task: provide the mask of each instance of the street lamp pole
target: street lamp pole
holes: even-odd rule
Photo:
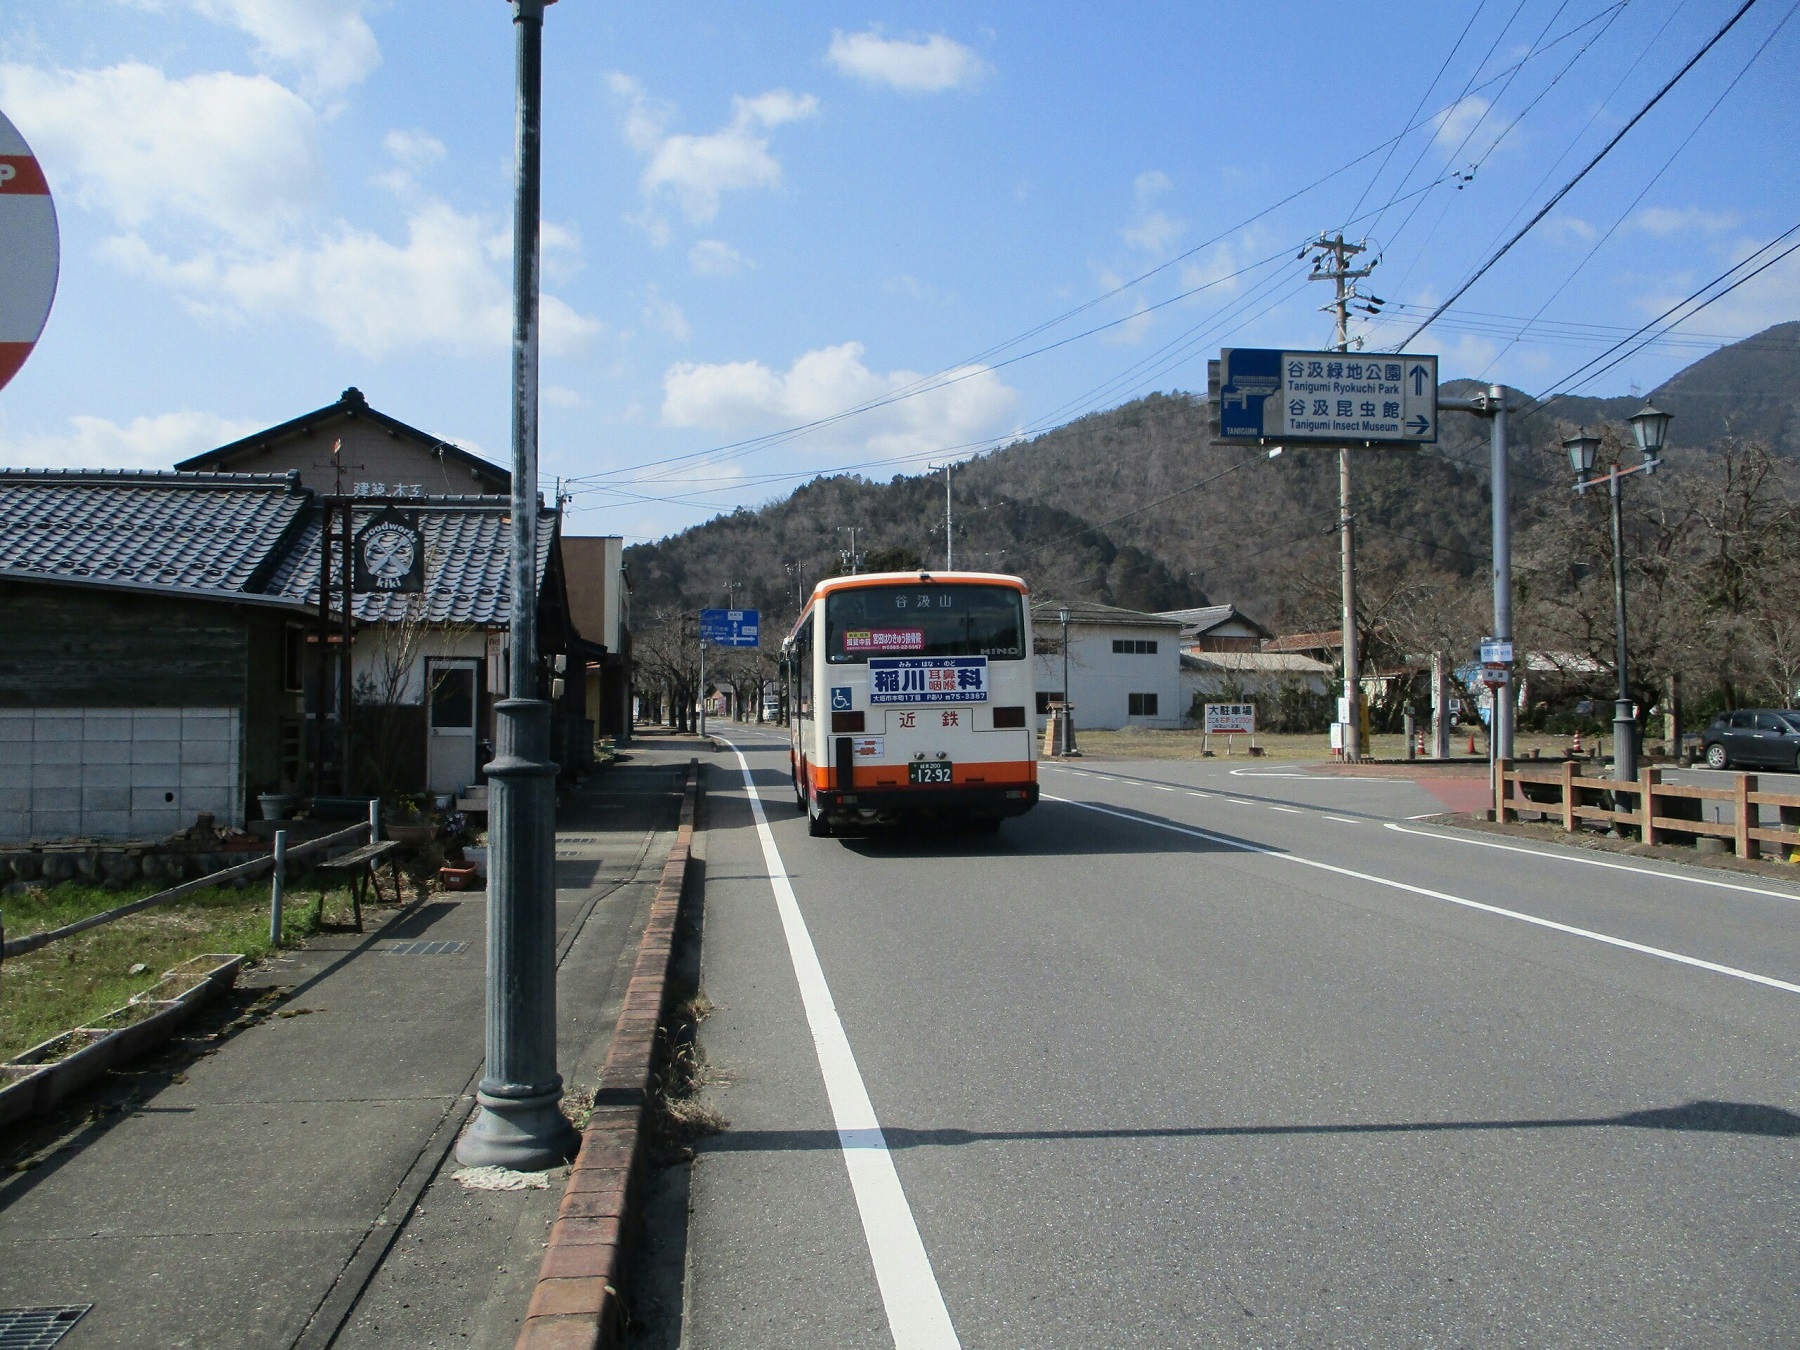
[[[456,1151],[465,1166],[500,1166],[525,1172],[555,1166],[572,1154],[578,1138],[560,1108],[562,1081],[556,1066],[554,852],[554,779],[558,767],[551,759],[551,706],[537,695],[537,467],[540,144],[542,25],[546,0],[513,0],[517,71],[516,138],[515,289],[510,543],[509,697],[497,704],[496,755],[486,768],[492,791],[493,864],[487,914],[485,1071],[478,1088],[478,1114]]]
[[[1629,683],[1622,501],[1622,480],[1633,473],[1653,473],[1659,464],[1671,416],[1648,404],[1629,419],[1637,445],[1644,458],[1639,465],[1624,470],[1616,461],[1607,472],[1612,535],[1617,689],[1614,717],[1614,780],[1634,783],[1638,776],[1637,729]],[[1592,471],[1600,441],[1595,437],[1579,435],[1563,442],[1577,477],[1576,492],[1583,492],[1602,480],[1585,476]]]

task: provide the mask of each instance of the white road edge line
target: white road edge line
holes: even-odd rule
[[[1272,805],[1269,809],[1280,812],[1294,814],[1301,814],[1300,810],[1286,806]]]
[[[1794,994],[1800,994],[1800,985],[1717,963],[1423,887],[1322,862],[1267,847],[1094,804],[1055,797],[1043,793],[1043,798],[1140,824],[1198,838],[1241,851],[1260,854],[1283,861],[1379,885],[1501,917],[1720,974]]]
[[[1333,815],[1326,815],[1325,819],[1341,823],[1352,824],[1360,824],[1361,822],[1351,818],[1347,818]]]
[[[1790,901],[1800,900],[1800,896],[1787,892],[1605,860],[1483,840],[1470,839],[1418,829],[1409,829],[1399,823],[1386,822],[1384,827],[1408,835],[1456,844],[1483,847],[1524,854],[1549,860],[1600,867],[1708,887],[1740,891]]]
[[[850,1045],[742,751],[725,740],[738,761],[838,1134],[896,1350],[946,1350],[961,1346]]]

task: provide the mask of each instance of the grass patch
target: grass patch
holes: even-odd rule
[[[169,967],[206,952],[237,952],[255,959],[268,952],[269,896],[266,881],[253,881],[247,888],[211,888],[5,961],[0,971],[0,1059],[9,1058],[51,1036],[90,1023],[156,983]],[[155,893],[158,887],[146,883],[114,892],[73,882],[4,900],[6,935],[14,938],[51,929]],[[305,875],[288,884],[283,927],[284,943],[300,943],[322,923],[349,919],[350,893],[347,883],[322,888]]]
[[[697,1037],[699,1025],[716,1007],[702,990],[696,989],[678,999],[658,1034],[659,1052],[651,1093],[648,1144],[651,1160],[661,1166],[692,1159],[694,1141],[728,1128],[729,1121],[701,1097],[712,1076]]]

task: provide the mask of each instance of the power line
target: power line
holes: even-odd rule
[[[1610,152],[1741,19],[1758,0],[1745,0],[1736,12],[1625,124],[1608,142],[1511,237],[1445,299],[1430,316],[1397,344],[1393,350],[1402,351],[1464,294],[1502,258],[1606,157]]]

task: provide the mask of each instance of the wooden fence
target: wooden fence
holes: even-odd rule
[[[1800,794],[1762,791],[1756,774],[1736,773],[1731,787],[1706,787],[1663,783],[1661,768],[1645,767],[1634,782],[1581,776],[1573,759],[1551,768],[1515,768],[1510,760],[1497,764],[1495,820],[1517,820],[1522,813],[1541,814],[1559,820],[1564,830],[1574,833],[1582,820],[1596,820],[1636,828],[1645,844],[1688,842],[1704,835],[1730,841],[1738,858],[1757,858],[1765,844],[1774,846],[1772,857],[1787,858],[1800,850]],[[1731,821],[1704,819],[1707,801],[1730,806]],[[1760,822],[1762,805],[1779,809],[1780,825],[1772,828]]]

